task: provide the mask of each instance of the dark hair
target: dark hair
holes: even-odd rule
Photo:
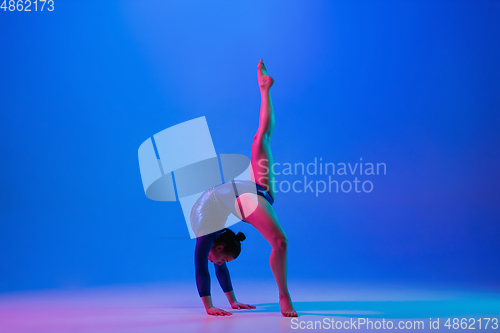
[[[230,255],[236,259],[239,255],[241,251],[241,242],[245,240],[246,236],[242,232],[238,232],[236,235],[231,229],[224,228],[222,234],[215,240],[213,245],[214,247],[218,245],[224,245],[223,253]]]

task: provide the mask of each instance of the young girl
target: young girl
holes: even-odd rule
[[[279,223],[272,205],[276,196],[276,192],[272,185],[275,178],[273,171],[273,159],[270,146],[270,142],[275,123],[270,91],[275,79],[269,76],[261,58],[257,68],[257,74],[261,95],[261,103],[259,123],[259,127],[253,141],[251,155],[251,180],[233,180],[209,189],[202,194],[193,207],[191,213],[191,222],[193,229],[202,230],[204,223],[219,223],[223,226],[229,215],[233,214],[245,222],[254,226],[272,247],[270,258],[270,266],[278,286],[279,294],[279,301],[282,315],[288,317],[296,317],[297,314],[293,307],[287,286],[287,238]],[[240,231],[236,236],[230,229],[224,229],[197,238],[195,253],[196,279],[198,291],[208,315],[230,315],[233,314],[213,306],[210,294],[210,276],[208,270],[208,260],[215,264],[217,278],[230,304],[233,309],[254,309],[254,306],[238,302],[235,297],[226,263],[237,258],[241,250],[241,242],[246,238]]]

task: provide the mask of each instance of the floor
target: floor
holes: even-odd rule
[[[234,314],[228,317],[214,317],[206,315],[192,282],[174,282],[143,285],[114,286],[75,290],[48,290],[0,294],[0,332],[11,333],[114,332],[126,333],[173,332],[263,332],[291,332],[316,330],[321,331],[335,330],[339,331],[391,331],[395,329],[417,330],[421,332],[436,331],[438,323],[440,331],[463,331],[457,323],[453,329],[453,318],[466,318],[467,324],[462,321],[462,326],[468,331],[473,328],[482,332],[500,332],[500,293],[484,290],[445,287],[346,282],[316,281],[290,281],[290,289],[299,318],[293,319],[280,316],[276,288],[273,282],[238,281],[234,286],[238,300],[258,306],[255,310],[232,310]],[[230,311],[223,293],[213,284],[212,289],[214,305]],[[444,325],[450,317],[450,328]],[[416,327],[420,320],[424,328]],[[387,328],[390,320],[393,329]],[[486,329],[487,318],[491,318]],[[430,328],[432,320],[435,329]]]

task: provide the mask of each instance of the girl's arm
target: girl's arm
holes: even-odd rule
[[[211,235],[207,235],[202,237],[197,238],[196,246],[195,251],[195,261],[196,281],[198,292],[201,297],[210,295],[210,276],[208,268],[208,253],[210,252],[213,241]]]
[[[200,237],[198,236],[195,251],[195,261],[196,281],[199,294],[206,310],[207,314],[216,316],[220,315],[224,316],[233,314],[232,313],[213,307],[213,306],[210,294],[210,276],[208,268],[208,253],[210,252],[213,242],[214,235],[212,234]]]

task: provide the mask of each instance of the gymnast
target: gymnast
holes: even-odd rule
[[[221,316],[233,315],[232,313],[213,306],[210,293],[210,277],[208,269],[208,261],[214,263],[217,278],[230,304],[233,309],[255,309],[255,306],[238,302],[233,290],[228,269],[226,264],[237,258],[241,250],[241,242],[246,238],[240,231],[236,236],[232,230],[223,227],[228,217],[231,213],[240,219],[256,228],[272,247],[270,258],[270,266],[277,284],[279,293],[279,302],[282,315],[286,317],[297,317],[287,286],[287,238],[279,223],[275,212],[272,206],[276,193],[272,185],[275,177],[272,167],[273,161],[270,145],[271,136],[275,125],[273,108],[269,90],[275,81],[269,75],[261,58],[257,67],[257,76],[261,94],[261,104],[258,130],[253,140],[251,155],[251,180],[232,180],[210,188],[201,195],[191,210],[191,227],[198,232],[202,232],[206,223],[219,223],[221,227],[216,228],[217,231],[209,233],[199,233],[196,244],[195,253],[195,265],[197,289],[208,315]]]

